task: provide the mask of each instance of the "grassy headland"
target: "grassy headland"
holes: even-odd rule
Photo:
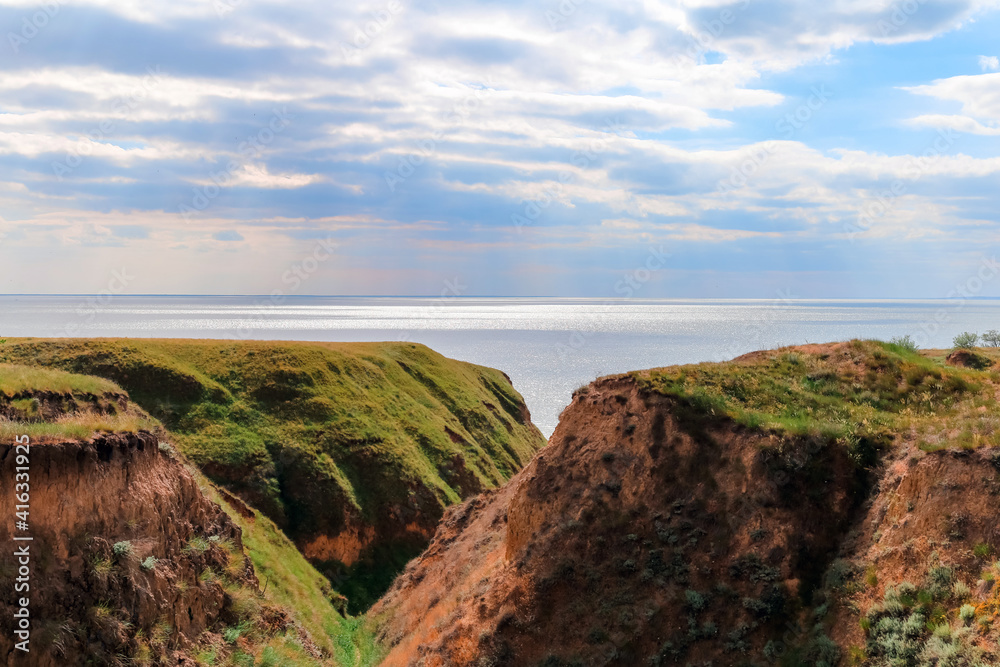
[[[477,492],[500,485],[528,461],[545,440],[529,419],[522,399],[502,372],[445,358],[421,345],[405,343],[322,343],[96,339],[92,340],[9,339],[0,349],[0,360],[94,375],[114,381],[126,389],[134,401],[168,427],[179,449],[215,482],[229,488],[273,519],[351,600],[354,611],[371,603],[408,559],[421,551],[446,506]]]

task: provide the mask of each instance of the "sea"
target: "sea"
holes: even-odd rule
[[[90,296],[0,295],[0,337],[126,337],[342,341],[409,341],[425,344],[448,357],[502,369],[525,398],[535,423],[548,437],[575,389],[599,376],[668,365],[726,360],[751,351],[789,345],[867,338],[887,339],[908,335],[923,348],[947,348],[957,333],[1000,329],[1000,301],[987,299],[913,300],[601,300],[566,298],[435,298],[286,296],[279,299],[248,296],[130,296],[105,294]]]

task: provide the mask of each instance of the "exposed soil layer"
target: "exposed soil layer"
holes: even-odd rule
[[[21,466],[14,445],[0,445],[0,475],[4,481],[0,498],[0,514],[10,519],[16,513],[12,484],[19,467],[27,467],[30,477],[29,530],[14,533],[33,537],[32,542],[12,542],[12,521],[0,524],[0,543],[30,546],[31,566],[30,591],[16,594],[10,585],[0,591],[0,616],[12,618],[18,597],[30,597],[31,629],[30,656],[15,656],[10,632],[0,634],[0,655],[5,664],[26,664],[51,667],[75,664],[116,664],[135,654],[150,656],[155,649],[168,657],[163,664],[177,663],[199,635],[232,617],[231,599],[218,580],[201,576],[208,568],[232,573],[242,584],[256,589],[257,581],[250,561],[243,555],[240,531],[219,506],[208,500],[185,467],[160,448],[156,436],[146,432],[98,437],[90,441],[30,446],[27,466]],[[5,582],[18,568],[11,549],[5,549],[0,559]]]
[[[600,379],[574,395],[548,445],[510,483],[448,510],[430,547],[408,567],[370,613],[390,651],[384,665],[827,665],[995,665],[1000,608],[993,564],[1000,541],[995,509],[1000,487],[1000,459],[991,446],[977,451],[947,446],[949,429],[958,437],[961,424],[942,419],[942,439],[929,444],[924,434],[879,432],[879,442],[838,435],[802,435],[738,423],[704,401],[698,403],[650,389],[641,374]],[[839,364],[849,356],[860,370],[849,400],[874,401],[863,392],[868,382],[890,397],[895,352],[866,343],[788,348],[794,364],[807,355]],[[959,385],[939,414],[971,419],[981,428],[984,414],[970,402],[990,394],[991,379],[984,372]],[[902,399],[886,407],[914,417],[926,430],[935,406],[913,409]],[[779,353],[759,352],[739,358],[737,364],[773,363]],[[915,375],[910,373],[897,394],[905,398]],[[941,391],[950,377],[939,376],[929,391]]]

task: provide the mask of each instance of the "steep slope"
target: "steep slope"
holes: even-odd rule
[[[167,435],[155,421],[131,403],[125,390],[104,379],[0,364],[0,512],[11,519],[0,524],[0,541],[11,547],[0,554],[0,571],[10,584],[0,595],[0,614],[12,620],[23,596],[30,601],[30,653],[16,651],[10,631],[0,636],[0,655],[4,664],[40,665],[95,664],[219,664],[374,665],[380,654],[366,626],[337,612],[342,599],[271,521],[236,498],[215,488],[164,440]],[[13,584],[22,566],[31,568],[26,588],[15,590]],[[14,516],[28,525],[12,525]],[[126,428],[138,424],[148,430]]]
[[[428,550],[411,564],[369,614],[390,649],[385,665],[667,665],[993,665],[999,626],[990,557],[1000,543],[990,516],[996,502],[997,374],[950,367],[888,344],[854,341],[755,353],[727,363],[666,368],[601,379],[575,394],[547,448],[507,485],[449,510]]]
[[[408,558],[424,548],[447,505],[504,483],[545,443],[518,394],[501,372],[447,359],[420,345],[397,343],[347,344],[156,340],[46,340],[12,339],[0,348],[0,359],[100,376],[120,383],[140,405],[169,428],[180,450],[212,479],[268,515],[349,599],[352,611],[364,609],[385,589]]]

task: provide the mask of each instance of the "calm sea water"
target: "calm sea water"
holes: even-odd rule
[[[0,336],[66,337],[77,336],[219,338],[348,341],[402,340],[424,343],[447,356],[505,370],[525,398],[540,429],[549,436],[574,389],[600,375],[673,364],[728,359],[748,351],[786,345],[864,337],[889,338],[909,333],[924,347],[946,347],[959,332],[1000,328],[1000,302],[987,300],[863,301],[636,300],[613,302],[576,299],[467,298],[455,299],[287,297],[277,304],[264,297],[132,297],[0,296]]]

